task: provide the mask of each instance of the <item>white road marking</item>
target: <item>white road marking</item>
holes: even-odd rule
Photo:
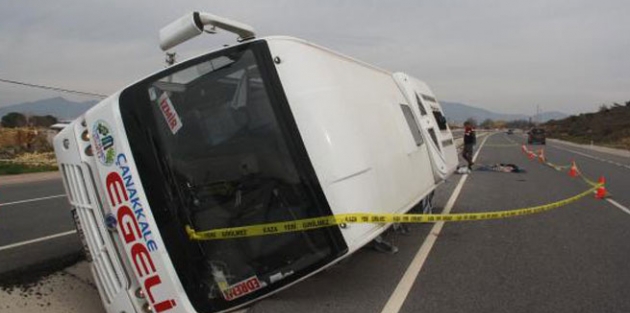
[[[629,209],[615,201],[607,198],[608,199],[604,199],[607,201],[623,211],[628,214],[630,214],[630,209]]]
[[[63,194],[58,194],[60,195],[55,195],[51,196],[36,198],[29,199],[17,201],[14,202],[0,203],[0,207],[8,206],[13,205],[31,202],[39,201],[57,198],[64,197],[67,195]]]
[[[566,148],[555,145],[548,145],[554,148],[583,156],[588,158],[607,163],[624,168],[630,169],[630,166],[622,163],[612,161],[585,153]],[[623,211],[628,214],[630,214],[630,209],[622,205],[614,200],[607,198],[605,200]]]
[[[608,163],[616,166],[628,169],[630,169],[630,165],[623,164],[595,156],[585,153],[566,148],[555,145],[548,145],[551,147],[569,152],[589,158],[595,160],[602,162]]]
[[[49,240],[74,234],[78,231],[75,230],[71,230],[73,231],[62,232],[64,233],[59,233],[43,237],[38,238],[31,240],[20,242],[0,247],[0,251],[2,251],[27,245],[30,244],[36,243]]]
[[[444,222],[436,222],[432,228],[428,236],[423,243],[394,291],[382,311],[382,313],[395,313],[399,312],[413,285],[427,258],[443,227]],[[467,174],[462,176],[451,196],[447,202],[442,214],[449,214],[453,206],[459,195],[464,184],[468,176]],[[486,141],[491,135],[485,137],[474,156],[472,161],[475,161]]]

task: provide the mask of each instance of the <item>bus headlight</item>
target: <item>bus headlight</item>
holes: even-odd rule
[[[93,155],[93,150],[91,146],[92,145],[90,145],[85,148],[84,152],[87,156],[92,157]]]
[[[144,291],[140,288],[141,287],[137,288],[135,292],[135,296],[140,299],[144,299],[145,297]]]
[[[90,136],[87,130],[84,130],[82,134],[81,135],[81,139],[86,142],[90,140]]]

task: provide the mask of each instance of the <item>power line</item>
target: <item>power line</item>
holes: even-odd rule
[[[49,86],[43,85],[34,84],[11,80],[5,79],[0,78],[0,82],[8,83],[13,84],[30,87],[43,89],[56,91],[75,94],[85,95],[100,98],[106,98],[107,96],[105,95],[94,93],[80,91]]]

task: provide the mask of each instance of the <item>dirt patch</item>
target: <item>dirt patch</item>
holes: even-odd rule
[[[0,274],[0,290],[9,293],[18,292],[25,296],[33,296],[35,297],[42,296],[41,291],[33,287],[40,286],[43,279],[51,275],[77,263],[85,259],[84,255],[79,252],[73,254],[50,260],[20,269]]]
[[[0,158],[9,158],[13,156],[28,152],[32,153],[35,152],[52,152],[53,148],[50,141],[50,130],[35,128],[0,128]]]
[[[9,175],[25,173],[52,171],[57,170],[57,164],[49,136],[50,131],[46,129],[24,128],[0,128],[0,175]]]

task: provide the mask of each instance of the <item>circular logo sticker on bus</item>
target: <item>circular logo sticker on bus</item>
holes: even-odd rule
[[[107,214],[104,220],[106,227],[109,231],[113,231],[112,232],[116,230],[118,223],[116,218],[113,214],[109,213],[110,214]]]
[[[111,129],[107,123],[103,120],[99,120],[94,124],[93,131],[93,135],[94,149],[96,156],[103,165],[108,166],[113,165],[116,154],[114,147],[114,139],[111,133]]]

